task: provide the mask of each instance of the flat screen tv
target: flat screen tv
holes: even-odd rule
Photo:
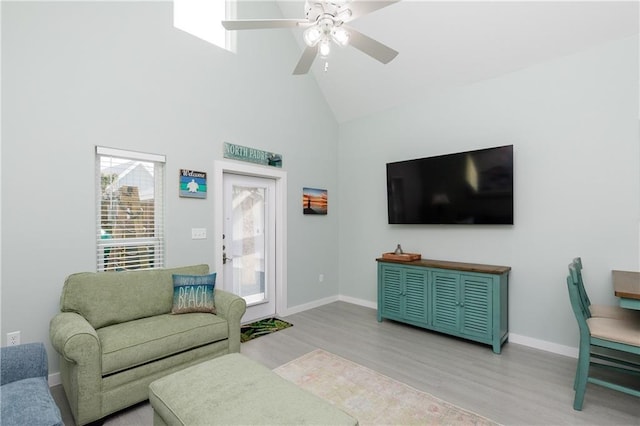
[[[503,146],[390,163],[386,164],[387,180],[388,224],[513,224],[513,145]]]

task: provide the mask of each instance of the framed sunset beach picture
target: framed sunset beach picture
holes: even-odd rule
[[[303,214],[308,215],[326,215],[328,210],[328,202],[327,189],[303,188]]]

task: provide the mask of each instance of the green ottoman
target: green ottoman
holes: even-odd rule
[[[238,353],[233,353],[204,362],[154,381],[149,387],[149,399],[154,411],[154,425],[308,425],[358,425],[357,420],[330,403],[300,388],[258,363]]]

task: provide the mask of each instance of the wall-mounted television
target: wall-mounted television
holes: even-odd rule
[[[387,180],[388,224],[514,224],[513,191],[513,145],[503,146],[389,163],[386,164]]]

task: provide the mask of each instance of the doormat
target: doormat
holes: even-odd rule
[[[277,318],[269,318],[261,320],[242,326],[241,327],[241,342],[246,342],[253,339],[293,326],[294,325],[290,323]]]

